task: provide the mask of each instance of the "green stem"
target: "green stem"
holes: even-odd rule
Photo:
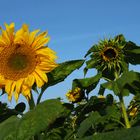
[[[114,121],[115,121],[124,127],[125,127],[125,124],[124,124],[118,120],[114,118],[111,119]]]
[[[43,94],[45,90],[43,89],[41,89],[41,91],[39,95],[37,100],[37,104],[39,104],[41,100]]]
[[[123,115],[123,116],[125,123],[126,128],[131,128],[131,127],[128,117],[126,109],[123,98],[122,94],[120,92],[119,98],[122,111]],[[115,74],[116,80],[120,77],[119,76],[118,72],[113,73]]]
[[[29,101],[29,107],[31,111],[35,106],[35,104],[32,93],[31,91],[31,99]]]
[[[126,127],[127,128],[131,128],[131,127],[128,117],[126,109],[123,98],[121,95],[119,98],[120,99],[120,103],[122,110],[123,115]]]

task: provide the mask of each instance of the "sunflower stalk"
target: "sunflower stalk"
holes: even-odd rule
[[[131,127],[128,117],[126,110],[126,109],[122,95],[120,96],[119,97],[120,103],[122,110],[123,115],[126,127],[127,128],[131,128]]]
[[[39,104],[41,100],[43,94],[45,90],[42,88],[37,100],[37,104]]]
[[[123,96],[120,92],[119,98],[122,111],[124,120],[125,122],[125,127],[127,128],[131,128],[131,127],[128,117],[126,109],[124,102]],[[116,81],[118,79],[119,77],[119,76],[118,72],[115,72]]]
[[[29,101],[29,107],[31,111],[35,106],[35,104],[32,93],[31,91],[31,99]]]

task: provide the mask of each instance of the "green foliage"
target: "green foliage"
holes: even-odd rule
[[[126,72],[119,78],[115,81],[110,81],[106,83],[102,84],[102,87],[106,88],[110,90],[113,90],[116,95],[119,95],[120,93],[124,96],[128,95],[126,96],[128,96],[130,92],[135,95],[140,91],[139,85],[140,83],[140,73],[132,71],[127,71],[129,72]]]
[[[0,135],[0,139],[2,140],[6,140],[9,138],[12,140],[26,140],[30,139],[35,135],[42,131],[47,130],[49,129],[50,125],[52,125],[56,120],[57,119],[61,117],[65,117],[69,112],[69,110],[64,106],[62,104],[59,100],[55,99],[51,99],[53,100],[48,100],[39,104],[38,106],[34,108],[34,110],[28,112],[21,118],[20,119],[16,117],[11,117],[7,120],[0,124],[0,132],[2,132],[2,135]]]
[[[140,64],[140,48],[134,43],[126,40],[122,34],[120,34],[111,39],[101,41],[97,44],[94,44],[88,51],[85,56],[86,57],[91,56],[85,60],[75,60],[62,63],[51,72],[47,74],[48,78],[48,82],[41,89],[40,95],[35,85],[31,88],[39,94],[36,105],[33,96],[31,96],[31,100],[29,101],[30,111],[23,113],[26,107],[24,103],[18,103],[14,109],[7,108],[7,104],[0,103],[0,140],[105,140],[136,140],[140,139],[140,133],[139,135],[140,127],[140,72],[129,71],[129,64],[134,64],[132,65]],[[82,100],[70,103],[64,103],[58,99],[51,99],[40,103],[41,97],[46,89],[63,81],[75,70],[80,68],[85,63],[84,74],[85,76],[89,69],[96,69],[97,74],[78,79],[76,77],[72,82],[72,91],[68,94],[73,93],[68,97],[74,99],[76,92],[73,92],[77,87],[82,94],[79,94]],[[132,93],[134,97],[127,108],[125,105],[124,96],[128,96]],[[112,90],[111,94],[107,94],[108,90]],[[99,86],[99,90],[97,91],[93,90]],[[104,94],[106,90],[106,97]]]
[[[133,127],[135,128],[127,129],[123,129],[116,131],[104,133],[96,134],[95,135],[83,138],[77,139],[75,140],[138,140],[140,139],[140,135],[139,130],[140,132],[140,127]]]
[[[138,46],[134,43],[130,41],[128,42],[127,43],[125,48],[126,52],[125,50],[126,57],[126,61],[134,65],[139,64],[140,64],[140,52],[139,54],[140,47]]]

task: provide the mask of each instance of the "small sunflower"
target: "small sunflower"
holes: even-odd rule
[[[19,97],[20,92],[21,93],[28,99],[30,99],[30,92],[34,83],[36,83],[37,87],[41,88],[42,87],[44,83],[48,82],[48,79],[46,73],[52,71],[55,67],[56,69],[57,65],[55,61],[57,57],[55,52],[49,48],[44,45],[48,43],[48,42],[50,38],[47,36],[47,32],[43,32],[39,34],[38,35],[39,30],[36,30],[32,32],[30,32],[27,25],[25,23],[16,33],[14,27],[15,27],[14,23],[9,24],[11,25],[5,24],[5,30],[1,28],[0,41],[0,87],[4,88],[5,91],[8,95],[8,99],[11,100],[13,93],[17,101]]]
[[[138,108],[136,107],[132,108],[132,107],[131,105],[131,110],[129,114],[131,117],[135,117],[138,112]]]
[[[66,96],[69,101],[74,103],[79,102],[83,99],[84,95],[83,93],[79,87],[77,87],[73,90],[68,91],[68,94],[67,92]]]
[[[116,71],[117,72],[119,76],[120,75],[123,69],[125,60],[124,48],[126,43],[124,39],[125,38],[121,39],[120,40],[120,36],[119,36],[112,39],[107,40],[107,39],[99,41],[99,43],[91,48],[86,55],[86,56],[92,53],[91,56],[91,58],[88,62],[87,60],[87,65],[86,69],[92,68],[96,68],[97,70],[102,72],[104,76],[104,74],[109,74],[113,73],[113,76]],[[127,67],[127,64],[126,65]]]

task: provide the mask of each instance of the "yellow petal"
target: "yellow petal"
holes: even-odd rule
[[[37,66],[35,67],[41,70],[46,72],[47,73],[51,71],[57,67],[59,65],[54,62],[47,61],[49,62],[42,62]]]
[[[15,92],[14,95],[16,102],[18,102],[19,94],[20,93]]]
[[[7,45],[9,46],[11,42],[10,43],[10,39],[6,31],[2,30],[2,38],[6,44]]]
[[[25,96],[28,101],[31,97],[31,89],[27,86],[23,85],[22,88],[22,92],[23,96]]]
[[[7,80],[6,83],[5,87],[5,91],[9,94],[11,93],[11,88],[13,81],[9,80]]]
[[[42,47],[44,48],[41,48],[37,50],[36,51],[37,54],[40,55],[41,55],[48,58],[48,59],[55,60],[57,58],[56,53],[56,52],[47,47]]]
[[[44,82],[48,82],[48,80],[47,76],[44,72],[39,69],[35,69],[35,71]]]
[[[25,78],[24,83],[24,84],[30,86],[28,87],[32,87],[35,81],[35,77],[31,74],[27,76],[29,77]]]
[[[32,32],[29,34],[29,45],[31,45],[32,44],[34,40],[36,35],[40,30],[36,30]]]
[[[21,29],[18,30],[15,35],[15,39],[14,42],[17,43],[28,43],[29,39],[29,30],[27,25],[25,24],[23,24]]]
[[[35,78],[37,86],[40,88],[43,86],[44,82],[40,76],[35,72],[33,72],[33,74]]]
[[[3,48],[1,47],[7,46],[7,45],[5,41],[5,39],[4,41],[1,35],[0,38],[0,45],[2,50]]]
[[[14,27],[15,25],[16,24],[12,23],[9,25],[5,23],[6,30],[4,32],[3,30],[3,35],[9,43],[13,43],[12,42],[14,38]]]
[[[23,24],[22,27],[23,31],[25,32],[29,32],[28,25],[27,24]]]
[[[47,32],[44,32],[35,37],[35,39],[32,45],[32,47],[35,47],[33,48],[38,49],[48,43],[50,39],[50,37],[45,37],[47,34]]]
[[[16,83],[16,87],[15,92],[18,94],[20,94],[21,90],[22,82],[23,84],[23,79],[19,79]]]
[[[15,86],[15,82],[14,82],[10,80],[9,79],[6,83],[5,88],[5,90],[8,95],[8,99],[11,100],[13,92],[14,92]]]

